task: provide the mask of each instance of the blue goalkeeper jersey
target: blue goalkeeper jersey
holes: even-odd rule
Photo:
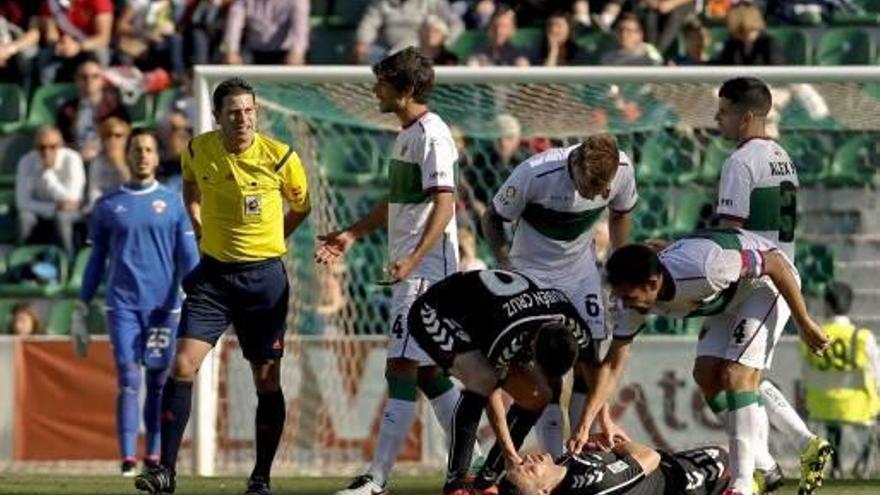
[[[107,309],[157,310],[174,310],[179,308],[181,303],[180,281],[198,263],[198,252],[191,224],[181,199],[177,194],[155,182],[142,188],[126,185],[102,197],[93,210],[89,234],[92,250],[84,276],[80,299],[90,301],[100,285],[107,265]]]

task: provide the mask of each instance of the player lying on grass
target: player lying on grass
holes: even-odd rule
[[[723,447],[705,447],[673,453],[660,452],[638,443],[629,441],[616,445],[610,449],[598,442],[590,442],[587,449],[575,454],[567,453],[554,462],[549,454],[527,455],[522,463],[509,471],[499,486],[499,495],[639,495],[718,495],[728,486],[729,454]]]
[[[758,444],[759,406],[759,387],[761,371],[770,365],[775,345],[785,326],[790,308],[803,340],[811,349],[818,352],[828,346],[828,338],[807,312],[799,287],[799,279],[795,267],[769,240],[745,231],[731,229],[696,232],[671,244],[659,253],[647,245],[633,244],[617,250],[606,263],[606,275],[614,296],[622,306],[613,331],[615,338],[604,361],[596,384],[588,402],[588,418],[593,418],[610,397],[624,369],[632,340],[642,328],[648,313],[680,317],[706,316],[705,330],[700,337],[694,371],[694,378],[712,408],[721,414],[725,409],[732,470],[731,494],[751,495],[755,464],[754,447]],[[569,450],[578,453],[589,437],[590,420],[580,427],[569,442]],[[788,306],[777,304],[781,296]]]
[[[580,365],[586,360],[595,359],[595,347],[588,329],[575,308],[561,291],[554,289],[542,289],[533,281],[518,273],[495,270],[485,270],[453,274],[432,286],[414,302],[407,318],[409,331],[416,342],[437,364],[462,381],[465,388],[455,410],[444,494],[464,495],[475,493],[465,479],[471,459],[478,423],[492,395],[497,400],[505,377],[511,369],[527,379],[527,384],[510,390],[516,401],[520,390],[541,392],[512,406],[507,419],[495,408],[489,408],[489,418],[509,466],[521,463],[515,447],[532,427],[549,399],[549,380],[563,375],[571,369],[579,357],[578,371],[586,374],[588,367]],[[515,427],[508,431],[508,422]]]

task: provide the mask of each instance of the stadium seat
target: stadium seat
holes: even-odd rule
[[[352,48],[354,45],[355,35],[355,31],[351,29],[339,28],[317,28],[311,30],[311,38],[307,56],[309,64],[343,64],[350,63],[352,59]]]
[[[34,146],[34,136],[30,132],[19,131],[0,137],[0,188],[9,188],[14,187],[14,180],[19,160],[28,152],[33,150]]]
[[[331,0],[328,12],[327,23],[335,26],[351,28],[355,28],[361,19],[366,8],[369,4],[371,0]]]
[[[616,46],[616,41],[614,35],[609,33],[591,31],[579,35],[575,38],[575,42],[585,53],[586,63],[593,65],[598,64],[602,54]]]
[[[788,65],[807,65],[811,64],[812,46],[809,37],[803,29],[795,27],[772,27],[767,29],[768,34],[774,38],[778,43],[782,45],[785,56],[785,60]]]
[[[75,307],[75,300],[67,299],[54,300],[51,306],[49,313],[49,317],[46,323],[45,330],[46,334],[51,335],[69,335],[73,314]]]
[[[12,321],[12,316],[11,311],[13,307],[18,301],[15,299],[0,299],[0,335],[4,335],[9,334],[11,319]]]
[[[11,189],[0,189],[0,243],[13,243],[17,241],[17,233],[18,223],[15,205],[15,191]]]
[[[832,186],[849,187],[855,187],[875,184],[877,177],[877,170],[880,163],[880,148],[878,148],[877,135],[862,134],[849,138],[838,148],[831,162],[825,181]]]
[[[637,176],[640,183],[669,185],[674,184],[686,184],[696,179],[698,174],[699,154],[696,144],[692,139],[686,136],[680,136],[673,133],[661,132],[654,135],[642,144],[640,161],[637,167]]]
[[[27,101],[26,97],[19,84],[7,83],[2,83],[0,86],[0,132],[4,135],[14,132],[22,126],[26,117]]]
[[[806,294],[812,296],[819,296],[823,294],[827,284],[834,280],[834,262],[833,253],[827,245],[821,244],[813,244],[799,241],[796,245],[796,265],[802,281],[802,291]]]
[[[91,247],[86,247],[77,252],[71,271],[71,273],[64,290],[64,295],[71,297],[78,297],[83,281],[84,274],[91,251]]]
[[[474,30],[464,31],[448,48],[451,51],[456,54],[463,63],[479,48],[485,45],[488,41],[488,37],[484,31]]]
[[[875,43],[871,33],[861,28],[834,28],[826,31],[820,39],[815,59],[817,65],[868,65],[874,61]]]
[[[153,95],[141,94],[138,100],[130,104],[125,104],[124,107],[129,117],[132,126],[136,128],[149,127],[153,125]]]
[[[7,270],[3,280],[0,284],[0,297],[44,297],[56,295],[61,291],[67,280],[69,262],[65,253],[60,247],[51,245],[33,245],[29,246],[21,246],[10,252],[7,258]],[[32,282],[23,282],[15,278],[25,267],[41,257],[52,263],[57,269],[57,282],[43,285]]]
[[[697,177],[697,182],[704,185],[717,186],[719,181],[723,165],[729,155],[733,151],[733,146],[727,141],[722,138],[712,138],[707,145],[703,154],[702,164]]]
[[[319,161],[324,167],[327,179],[335,186],[364,186],[375,182],[379,179],[380,168],[379,159],[380,155],[373,139],[365,135],[356,135],[351,134],[329,138],[322,143],[319,156]]]
[[[50,125],[56,123],[57,110],[64,102],[76,96],[77,92],[75,84],[71,83],[56,83],[38,87],[32,96],[27,118],[26,127],[30,129],[35,129],[45,125]]]
[[[157,123],[161,122],[172,108],[172,104],[180,93],[180,87],[172,87],[161,92],[154,97],[153,113],[152,120]]]
[[[869,13],[880,14],[880,0],[855,0],[855,3],[860,5],[865,11]]]
[[[638,241],[653,238],[660,238],[665,235],[664,230],[668,227],[670,220],[669,195],[667,189],[649,188],[644,188],[639,191],[640,196],[639,201],[634,211],[632,220],[633,238]]]
[[[512,40],[512,44],[522,49],[530,51],[537,51],[544,43],[545,36],[544,28],[540,27],[532,27],[530,28],[519,28]]]
[[[780,144],[789,154],[797,169],[800,186],[810,186],[815,184],[825,177],[828,159],[833,153],[818,134],[793,134],[783,135]]]
[[[691,232],[697,228],[705,208],[709,207],[709,211],[713,211],[714,200],[704,188],[697,189],[688,189],[676,192],[672,208],[672,218],[668,230],[671,237],[684,234]]]

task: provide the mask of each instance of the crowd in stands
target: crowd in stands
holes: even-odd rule
[[[332,62],[370,64],[402,46],[417,45],[439,65],[494,66],[559,66],[589,64],[642,66],[661,65],[765,65],[789,63],[783,44],[767,26],[826,21],[840,15],[865,16],[865,0],[360,0],[0,0],[0,83],[18,84],[26,98],[48,85],[70,84],[71,93],[50,110],[55,121],[18,130],[33,138],[30,150],[18,157],[14,185],[18,243],[56,244],[71,261],[84,242],[88,216],[99,197],[128,179],[124,150],[127,137],[137,125],[155,126],[161,141],[160,179],[174,187],[180,187],[179,157],[193,133],[192,67],[197,64],[305,64],[325,61],[315,54],[329,44],[318,34],[331,28],[351,33],[347,43]],[[464,164],[463,195],[476,218],[490,198],[470,184],[488,182],[473,174],[510,169],[528,154],[547,148],[548,142],[521,139],[520,124],[510,115],[500,115],[495,122],[498,137],[491,152],[472,156],[473,163]],[[146,93],[159,105],[147,120],[131,112]],[[638,119],[640,110],[619,95],[612,98],[624,119]],[[358,12],[347,21],[334,14],[342,10]],[[170,92],[174,97],[161,100],[158,95]],[[597,42],[584,43],[585,36]]]

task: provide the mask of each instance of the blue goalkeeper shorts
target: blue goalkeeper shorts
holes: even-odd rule
[[[110,338],[116,363],[120,366],[135,363],[142,364],[150,370],[163,370],[171,365],[174,354],[176,337],[180,313],[176,311],[155,310],[151,311],[122,309],[108,309],[107,316]]]

